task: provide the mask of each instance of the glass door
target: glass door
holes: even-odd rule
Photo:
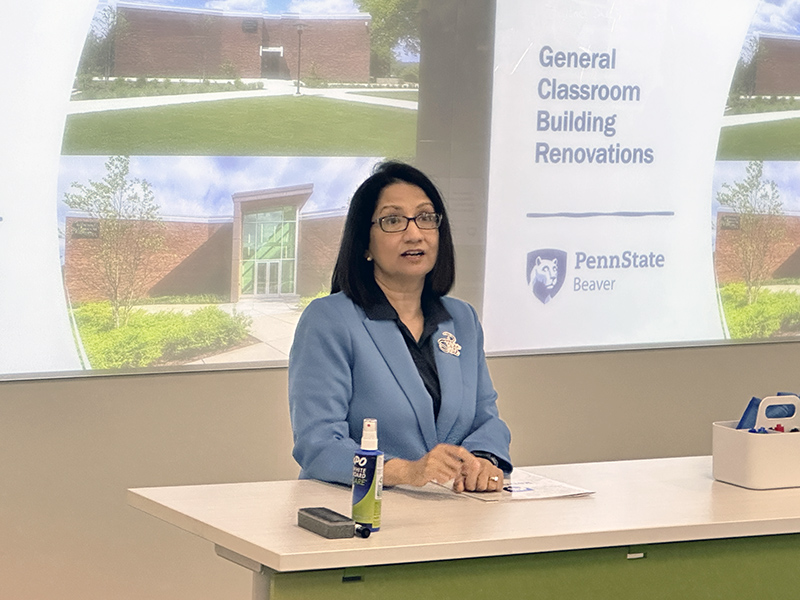
[[[280,288],[280,275],[281,265],[279,260],[272,260],[266,261],[256,261],[255,278],[255,295],[259,296],[278,295]]]

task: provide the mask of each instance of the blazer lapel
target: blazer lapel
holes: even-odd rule
[[[447,338],[446,333],[455,334],[453,319],[440,324],[438,329],[433,335],[432,341],[434,354],[438,372],[442,397],[441,404],[436,424],[436,428],[439,440],[444,442],[455,424],[461,409],[463,388],[460,356],[443,351],[439,345],[439,339]]]
[[[431,450],[437,443],[436,428],[434,422],[432,400],[424,385],[415,365],[406,347],[401,333],[393,321],[385,320],[372,320],[365,317],[364,322],[365,327],[375,344],[413,408],[427,447]]]

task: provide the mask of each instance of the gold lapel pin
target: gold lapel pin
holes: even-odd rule
[[[438,346],[442,352],[456,356],[460,356],[460,352],[461,346],[456,342],[456,338],[452,333],[445,331],[443,333],[443,337],[437,340]]]

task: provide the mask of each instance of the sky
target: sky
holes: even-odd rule
[[[795,161],[765,161],[763,171],[762,179],[766,181],[774,181],[779,189],[783,203],[784,212],[800,214],[800,163]],[[718,207],[716,197],[723,183],[731,184],[743,181],[746,175],[746,168],[749,161],[718,161],[715,166],[713,189],[714,208]]]
[[[749,34],[762,33],[789,35],[800,35],[800,0],[763,0],[758,6],[750,27]]]
[[[350,14],[360,12],[352,0],[126,0],[140,4],[154,4],[162,6],[168,6],[252,12],[262,12],[271,14],[294,13],[319,14]]]
[[[143,179],[151,183],[161,216],[208,217],[233,217],[232,193],[313,183],[314,190],[302,213],[308,213],[345,208],[358,185],[370,175],[373,165],[380,159],[372,157],[245,157],[176,156],[131,156],[130,178]],[[63,202],[65,192],[72,191],[71,183],[76,182],[88,185],[90,181],[100,181],[106,174],[105,166],[108,156],[61,156],[58,186],[59,226],[63,229],[64,218],[69,209]]]

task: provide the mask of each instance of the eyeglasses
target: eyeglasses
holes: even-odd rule
[[[423,212],[413,217],[408,217],[401,215],[389,215],[381,217],[370,223],[373,224],[378,224],[383,231],[389,233],[403,232],[408,228],[409,222],[414,221],[418,228],[424,230],[430,230],[439,228],[442,218],[442,214],[431,212]]]

